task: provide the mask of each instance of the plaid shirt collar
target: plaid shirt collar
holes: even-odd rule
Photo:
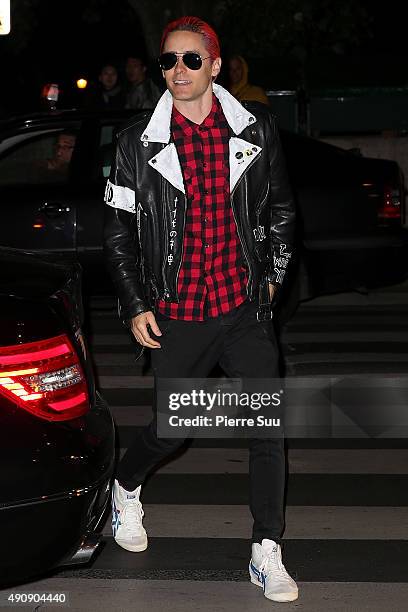
[[[224,117],[220,103],[213,93],[212,102],[212,106],[210,112],[201,124],[197,124],[187,118],[173,105],[171,124],[173,129],[176,127],[180,128],[186,136],[192,136],[192,134],[200,128],[207,128],[209,129],[219,124],[219,123]]]
[[[173,105],[173,99],[169,90],[166,90],[160,99],[155,108],[147,126],[140,138],[140,140],[147,142],[158,142],[166,144],[170,142],[171,126],[170,127]],[[213,93],[220,102],[225,117],[230,127],[235,135],[239,135],[245,128],[256,122],[256,117],[245,109],[228,91],[221,86],[213,83]]]
[[[172,125],[173,99],[168,89],[158,103],[145,130],[141,136],[145,146],[149,146],[149,142],[159,142],[167,145],[146,162],[174,187],[185,194],[182,171],[174,142],[171,141],[172,133]],[[263,149],[252,140],[250,142],[231,135],[231,130],[235,135],[239,134],[247,127],[257,121],[255,116],[250,113],[230,94],[219,85],[213,84],[213,92],[220,104],[225,120],[229,127],[229,141],[230,191],[232,191],[249,164],[259,155]],[[249,147],[253,153],[252,157],[245,156],[245,152]]]

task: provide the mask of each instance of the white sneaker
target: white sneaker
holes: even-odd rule
[[[252,557],[249,566],[249,570],[251,582],[263,588],[265,597],[276,602],[287,602],[296,600],[298,597],[298,588],[295,582],[288,574],[282,562],[281,547],[275,541],[267,539],[263,539],[262,544],[256,543],[252,544]]]
[[[141,485],[133,491],[127,491],[115,480],[112,493],[112,524],[113,536],[116,542],[124,549],[134,552],[139,552],[144,551],[147,547],[147,534],[142,524],[142,520],[144,513],[141,502],[139,500]]]

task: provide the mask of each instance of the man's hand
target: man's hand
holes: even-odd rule
[[[269,288],[269,292],[270,300],[272,301],[274,296],[275,290],[276,288],[274,284],[270,283],[268,283]]]
[[[143,346],[150,348],[161,348],[160,343],[156,341],[149,335],[148,326],[149,325],[153,333],[157,336],[163,335],[158,326],[154,315],[152,311],[149,311],[132,318],[131,323],[131,330],[138,342]]]

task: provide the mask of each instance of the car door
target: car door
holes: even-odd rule
[[[77,143],[79,122],[69,125],[29,129],[10,135],[0,143],[0,204],[1,208],[0,245],[36,251],[57,251],[74,258],[76,237],[75,233],[76,213],[74,190],[71,169]]]
[[[84,279],[83,286],[84,292],[90,294],[104,294],[113,292],[113,287],[107,273],[103,258],[104,193],[109,175],[114,152],[114,136],[117,129],[123,122],[123,117],[117,118],[100,118],[86,121],[87,143],[87,160],[83,160],[86,167],[83,177],[80,194],[77,201],[77,256],[82,265]]]

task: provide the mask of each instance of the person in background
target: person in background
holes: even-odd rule
[[[126,108],[137,110],[142,109],[153,109],[161,95],[160,91],[156,84],[150,78],[146,77],[146,72],[147,68],[143,60],[137,56],[128,56],[125,69],[128,82],[128,86],[126,102]]]
[[[85,107],[97,110],[106,109],[121,109],[125,107],[126,99],[125,93],[119,82],[119,73],[117,67],[112,63],[107,63],[103,65],[98,78],[98,82],[95,87],[91,89],[85,103]]]
[[[68,177],[69,166],[75,146],[77,136],[75,132],[67,130],[58,134],[55,144],[53,157],[34,162],[32,169],[38,182],[64,182]]]
[[[257,101],[269,105],[269,101],[264,90],[260,87],[249,84],[248,79],[248,65],[244,58],[238,55],[233,55],[229,61],[229,90],[236,99],[240,101]]]
[[[59,134],[57,140],[55,148],[55,156],[47,161],[49,170],[60,171],[65,172],[67,169],[71,160],[76,140],[76,134],[73,132],[66,131]]]

